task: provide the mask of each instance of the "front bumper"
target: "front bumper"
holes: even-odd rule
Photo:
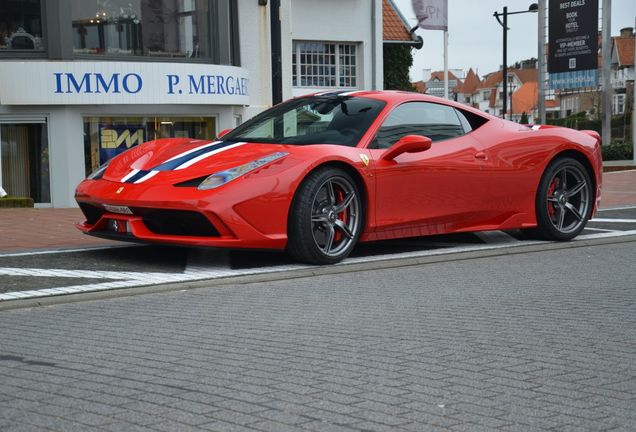
[[[85,180],[78,186],[75,197],[86,218],[84,222],[76,224],[77,228],[87,234],[105,238],[127,241],[196,246],[239,248],[285,249],[287,240],[286,233],[288,202],[280,199],[268,199],[267,194],[272,192],[272,186],[260,181],[260,186],[250,183],[248,188],[237,182],[236,187],[220,188],[214,191],[200,191],[195,188],[164,185],[123,184],[104,180]]]

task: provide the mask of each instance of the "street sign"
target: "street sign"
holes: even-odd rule
[[[549,35],[548,58],[549,86],[553,89],[570,89],[584,87],[595,87],[598,83],[598,0],[550,0],[549,5]]]

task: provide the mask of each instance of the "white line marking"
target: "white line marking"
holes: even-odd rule
[[[120,181],[122,183],[126,182],[128,179],[137,174],[140,170],[138,169],[133,169],[130,173],[123,177]]]
[[[608,211],[619,210],[636,209],[636,206],[624,206],[624,207],[606,208],[599,209],[598,211]]]
[[[42,297],[54,293],[65,294],[100,291],[166,283],[185,282],[236,276],[275,273],[279,273],[290,270],[312,268],[313,266],[298,264],[289,264],[267,267],[236,269],[224,268],[213,262],[205,269],[195,258],[195,265],[190,267],[183,273],[161,273],[90,271],[86,270],[76,271],[61,269],[44,269],[0,268],[0,274],[28,276],[43,276],[105,279],[109,281],[103,283],[43,289],[0,294],[0,301],[22,298]],[[522,246],[546,244],[551,242],[535,241],[519,241],[512,243],[505,243],[485,245],[461,245],[444,249],[438,249],[398,253],[366,257],[348,258],[337,266],[346,266],[351,264],[408,258],[414,258],[431,256],[450,255],[463,252],[471,252],[483,250],[514,249]],[[616,238],[631,235],[636,235],[636,230],[617,231],[583,235],[579,236],[572,242],[603,238]]]
[[[204,159],[224,151],[246,144],[246,142],[237,142],[237,143],[224,147],[203,154],[191,159],[184,163],[176,167],[175,170],[180,170],[188,167]]]
[[[145,245],[137,244],[139,245],[119,245],[99,246],[80,248],[60,249],[23,252],[10,253],[0,254],[0,258],[39,255],[52,254],[69,253],[89,251],[111,249],[117,248],[121,248],[140,247]]]
[[[614,223],[636,223],[636,219],[622,219],[602,218],[595,218],[590,220],[590,222]]]
[[[614,174],[626,173],[636,171],[633,169],[625,169],[627,170],[611,171],[603,172],[603,175]]]
[[[594,228],[588,227],[586,225],[585,230],[595,231],[604,232],[613,232],[617,230],[602,229],[598,228]]]

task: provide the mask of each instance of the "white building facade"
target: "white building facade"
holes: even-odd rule
[[[13,196],[31,196],[38,206],[74,207],[73,193],[76,185],[89,173],[107,160],[130,147],[155,138],[184,136],[212,140],[220,130],[231,128],[272,105],[271,1],[256,0],[2,0],[0,9],[0,186]],[[316,91],[336,89],[377,89],[382,87],[382,7],[380,0],[282,0],[280,10],[281,23],[282,95],[284,99]]]

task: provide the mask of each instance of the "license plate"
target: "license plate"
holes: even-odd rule
[[[133,213],[129,207],[125,206],[117,206],[105,204],[103,206],[105,210],[112,213],[125,214],[132,215]]]

